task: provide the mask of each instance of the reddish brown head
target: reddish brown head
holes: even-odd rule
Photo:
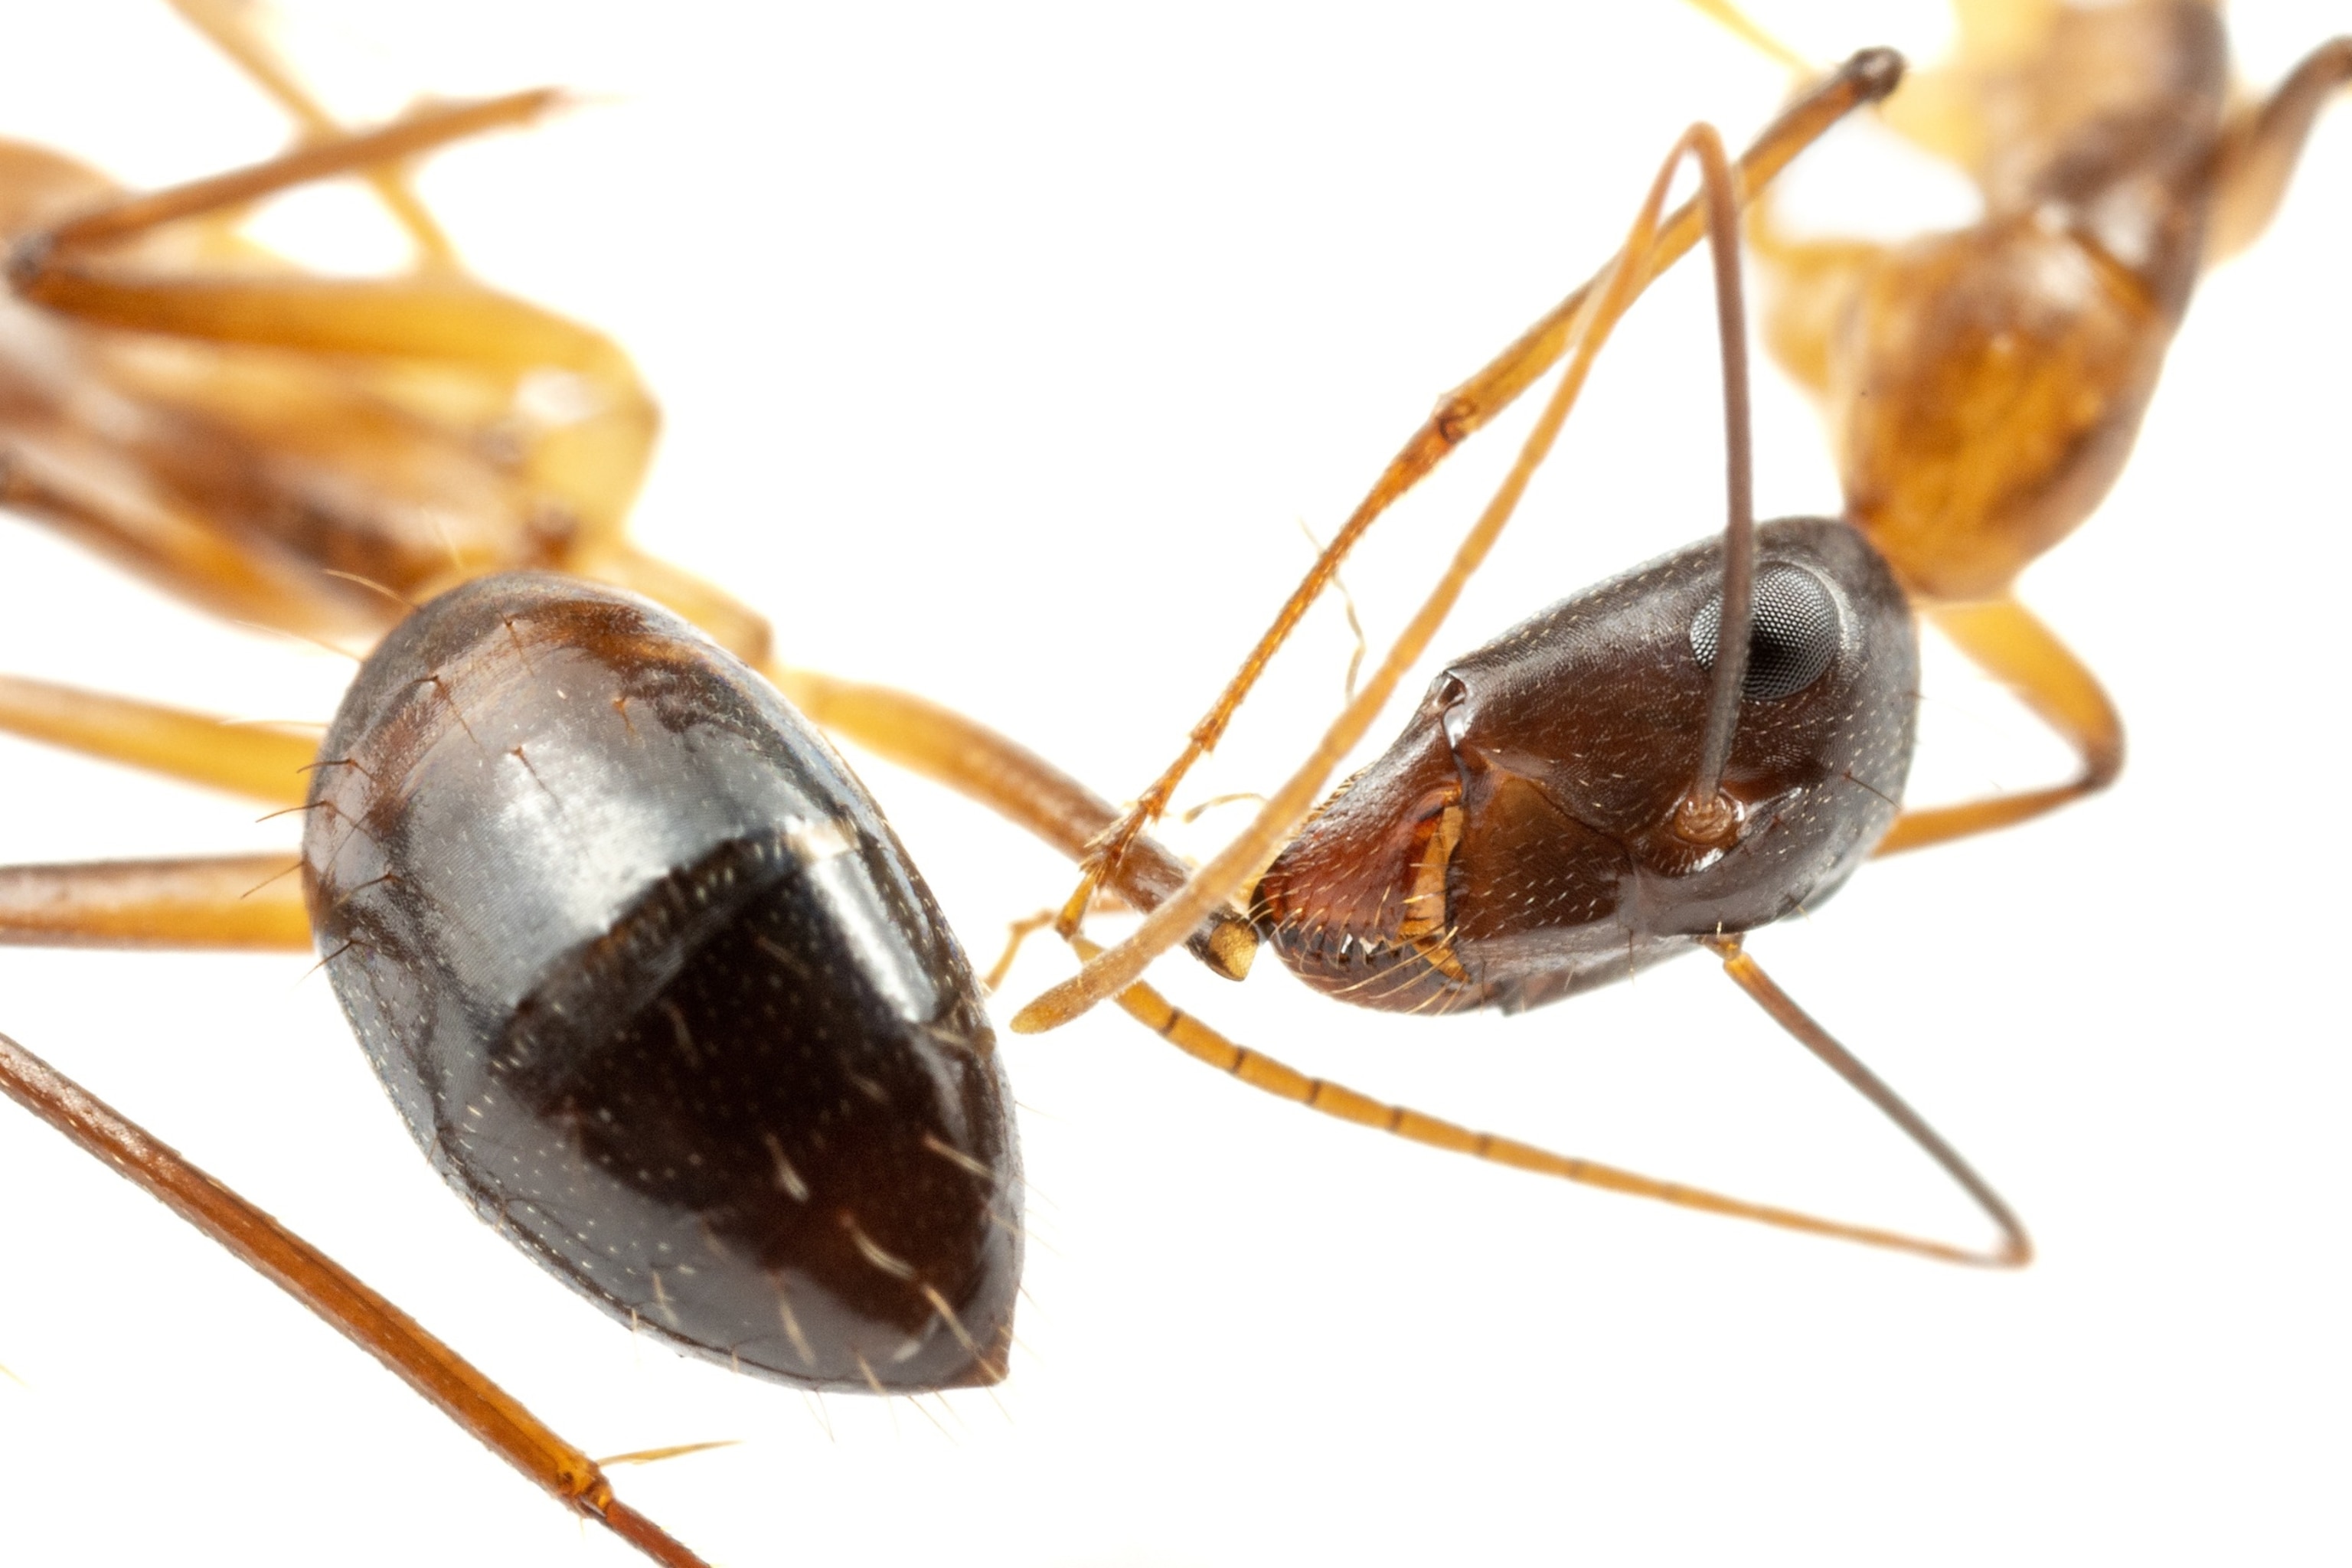
[[[1517,1011],[1631,973],[1715,933],[1748,931],[1828,896],[1860,863],[1894,818],[1913,747],[1917,653],[1910,612],[1886,565],[1847,524],[1829,520],[1791,518],[1759,530],[1748,668],[1720,790],[1738,816],[1725,843],[1694,841],[1685,808],[1701,757],[1724,577],[1721,542],[1685,549],[1556,605],[1444,670],[1388,753],[1339,788],[1265,873],[1255,894],[1255,920],[1284,962],[1316,987],[1366,1006],[1434,1011],[1492,1005]]]

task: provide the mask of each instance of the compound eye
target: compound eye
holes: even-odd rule
[[[1827,586],[1807,570],[1782,563],[1761,566],[1754,583],[1748,656],[1742,693],[1749,700],[1772,700],[1790,696],[1811,686],[1833,664],[1843,638],[1838,607]],[[1692,651],[1702,668],[1712,669],[1721,627],[1722,596],[1718,590],[1694,616],[1689,635]]]

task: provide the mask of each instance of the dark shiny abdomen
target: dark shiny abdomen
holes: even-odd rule
[[[304,847],[314,923],[339,996],[385,1085],[434,1164],[489,1221],[612,1314],[698,1354],[798,1384],[914,1390],[994,1381],[1002,1373],[1020,1265],[1018,1164],[994,1044],[963,956],[877,808],[845,766],[768,685],[669,614],[633,597],[550,576],[478,581],[434,601],[386,638],[346,698],[322,752]]]

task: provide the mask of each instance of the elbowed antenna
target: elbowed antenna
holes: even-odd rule
[[[1697,844],[1727,849],[1737,837],[1738,808],[1721,793],[1721,778],[1734,740],[1748,658],[1755,555],[1752,484],[1752,443],[1744,303],[1739,265],[1737,195],[1720,135],[1705,123],[1694,126],[1684,141],[1699,165],[1707,222],[1706,232],[1716,286],[1723,384],[1727,515],[1722,595],[1706,716],[1698,765],[1690,788],[1675,808],[1674,829],[1678,836]]]

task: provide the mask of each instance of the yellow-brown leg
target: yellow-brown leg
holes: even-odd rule
[[[128,461],[99,433],[56,425],[12,433],[0,447],[0,505],[41,517],[91,551],[215,613],[300,632],[339,636],[362,629],[361,611],[309,612],[319,600],[316,566],[277,552],[239,548],[184,498]]]
[[[1690,5],[1770,58],[1786,67],[1801,79],[1817,73],[1815,66],[1752,20],[1728,0],[1685,0]]]
[[[1139,834],[1160,816],[1189,769],[1215,745],[1265,666],[1370,525],[1475,432],[1496,416],[1567,353],[1597,288],[1619,276],[1620,261],[1615,259],[1577,289],[1481,370],[1440,400],[1436,409],[1405,443],[1316,561],[1203,718],[1194,725],[1181,753],[1101,838],[1061,917],[1065,931],[1074,929],[1105,867],[1115,865]],[[1738,160],[1736,179],[1741,201],[1759,190],[1832,125],[1859,105],[1884,97],[1900,78],[1901,61],[1885,50],[1861,53],[1787,110]],[[1683,205],[1630,255],[1626,285],[1634,296],[1696,243],[1705,224],[1696,200]]]
[[[256,6],[247,0],[170,0],[175,9],[299,125],[307,141],[329,141],[344,133],[344,128],[312,97],[291,68],[265,37]],[[458,259],[444,230],[415,195],[403,171],[379,167],[364,174],[379,198],[416,246],[420,257],[429,267],[456,268]]]
[[[1108,802],[1033,752],[940,704],[893,689],[847,681],[810,671],[771,668],[770,676],[812,721],[868,751],[964,794],[1076,859],[1083,855],[1116,815]],[[1182,889],[1192,869],[1155,840],[1142,837],[1124,858],[1109,885],[1132,907],[1152,910]],[[1220,975],[1237,980],[1248,973],[1257,942],[1245,920],[1227,907],[1212,910],[1186,942],[1191,951]]]
[[[426,360],[511,374],[554,368],[608,383],[632,383],[635,374],[621,349],[601,334],[524,301],[472,283],[422,277],[372,279],[285,277],[147,277],[81,262],[39,261],[18,269],[16,292],[26,300],[87,322],[198,340],[327,353]]]
[[[941,706],[901,691],[771,665],[767,672],[813,722],[877,754],[963,794],[1076,859],[1115,814],[1109,804],[1051,763],[1003,736]],[[213,716],[15,676],[0,675],[0,730],[191,783],[221,788],[283,807],[303,804],[319,738],[282,726],[233,724]],[[1182,887],[1190,868],[1155,840],[1140,839],[1112,886],[1135,907],[1150,909]],[[1257,943],[1245,920],[1229,909],[1213,911],[1191,939],[1192,951],[1219,974],[1237,980],[1247,973]],[[173,939],[158,935],[135,940],[165,943]],[[194,945],[219,944],[198,934]]]
[[[2078,777],[2065,784],[1902,813],[1874,853],[1884,856],[2016,825],[2108,786],[2120,772],[2126,750],[2119,714],[2095,678],[2041,621],[2012,598],[1983,604],[1929,605],[1922,612],[1974,662],[2001,683],[2074,750],[2082,763]]]
[[[316,755],[320,736],[284,726],[235,724],[219,718],[15,676],[0,675],[0,731],[275,805],[298,806],[306,799],[310,766]]]
[[[283,854],[0,867],[0,942],[28,945],[77,945],[309,951],[312,939],[294,850]],[[215,717],[13,676],[0,675],[0,730],[290,809],[303,804],[318,738],[284,726],[231,724]]]
[[[2318,47],[2261,104],[2242,112],[2227,131],[2215,179],[2214,205],[2208,222],[2204,260],[2209,267],[2243,249],[2260,237],[2273,216],[2303,150],[2315,118],[2330,95],[2352,79],[2352,37],[2338,37]]]
[[[533,488],[560,500],[582,521],[584,538],[602,545],[618,539],[652,452],[659,415],[624,351],[599,332],[445,268],[389,279],[327,279],[297,274],[157,275],[106,263],[106,247],[176,222],[220,214],[268,195],[324,178],[378,171],[463,138],[533,121],[562,100],[543,89],[478,103],[425,110],[374,132],[321,142],[244,169],[119,201],[18,243],[8,278],[19,298],[84,322],[212,342],[246,344],[311,353],[426,362],[484,377],[509,391],[526,374],[553,371],[574,376],[585,393],[581,417],[539,433],[525,453],[521,473]]]
[[[1185,1053],[1253,1088],[1323,1114],[1419,1143],[1540,1175],[1758,1224],[1958,1263],[2013,1267],[2030,1260],[2031,1247],[2011,1212],[1923,1121],[1748,963],[1747,967],[1780,1004],[1777,1008],[1736,969],[1733,975],[1790,1030],[1838,1069],[1953,1174],[2003,1230],[2003,1246],[1988,1252],[1755,1203],[1567,1155],[1462,1126],[1309,1076],[1233,1041],[1171,1004],[1147,983],[1135,983],[1116,996],[1120,1008]],[[1073,942],[1083,959],[1101,950],[1082,936]],[[1739,957],[1733,941],[1727,968]]]
[[[564,95],[553,89],[536,89],[478,101],[426,108],[372,132],[338,136],[254,164],[156,191],[124,197],[75,217],[43,235],[25,237],[11,265],[20,272],[38,275],[53,258],[89,250],[187,218],[229,211],[281,192],[320,180],[393,165],[490,131],[527,125],[562,104]]]
[[[277,854],[0,867],[0,943],[45,946],[152,947],[309,952],[313,942],[296,851]]]
[[[562,1438],[504,1391],[394,1305],[320,1252],[5,1036],[0,1036],[0,1089],[268,1278],[387,1367],[446,1415],[569,1509],[606,1526],[654,1561],[678,1568],[700,1568],[700,1560],[644,1516],[615,1500],[611,1485],[593,1460]]]

